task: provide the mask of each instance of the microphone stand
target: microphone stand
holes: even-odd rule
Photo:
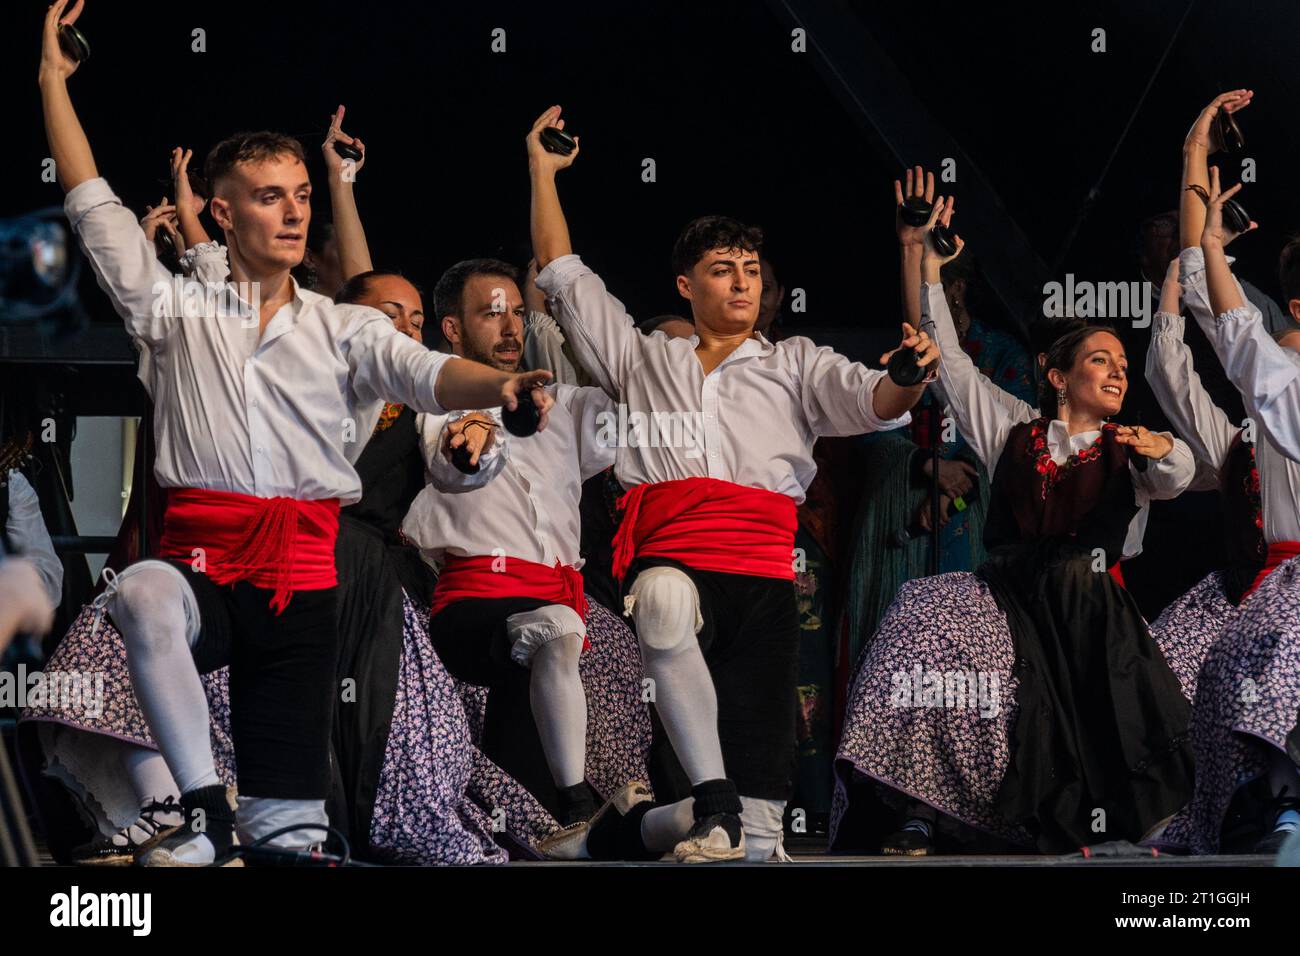
[[[931,400],[931,411],[928,417],[931,466],[930,485],[931,529],[930,553],[928,563],[930,576],[939,573],[940,555],[940,503],[938,475],[940,458],[939,453],[940,417],[943,407],[938,401],[932,388],[926,387]]]

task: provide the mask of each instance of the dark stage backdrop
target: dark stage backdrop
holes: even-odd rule
[[[308,146],[318,184],[322,173],[318,145],[334,106],[348,105],[347,130],[364,138],[371,154],[359,178],[358,197],[377,265],[400,268],[427,287],[453,260],[509,252],[527,237],[527,183],[522,138],[533,118],[550,103],[561,103],[584,153],[560,181],[576,246],[636,315],[683,311],[667,264],[670,245],[685,220],[704,213],[725,212],[765,226],[786,287],[806,289],[807,310],[793,326],[892,329],[898,316],[890,182],[900,166],[805,53],[792,52],[790,31],[800,3],[718,0],[645,4],[535,3],[209,3],[91,0],[81,21],[94,52],[71,86],[103,175],[138,212],[161,195],[170,146],[189,145],[201,156],[219,138],[238,129],[272,128],[298,134]],[[883,4],[866,1],[833,5],[845,22],[863,24],[906,79],[898,90],[870,94],[907,96],[935,117],[981,169],[1044,262],[1051,263],[1187,5],[1181,0],[1077,4]],[[1282,238],[1300,225],[1293,194],[1298,142],[1292,124],[1300,89],[1289,44],[1300,32],[1300,5],[1288,0],[1200,0],[1134,123],[1065,267],[1097,279],[1132,279],[1133,224],[1144,215],[1175,204],[1181,137],[1202,104],[1223,87],[1252,86],[1257,100],[1241,118],[1260,178],[1242,197],[1263,228],[1236,248],[1243,274],[1277,296],[1274,259]],[[35,78],[43,1],[8,3],[0,64],[8,91],[0,216],[61,201],[57,186],[39,181],[45,148]],[[102,295],[86,295],[96,320],[115,321]],[[1090,30],[1107,29],[1107,53],[1090,52]],[[492,53],[493,29],[505,29],[506,53]],[[657,182],[642,182],[642,161],[655,160]],[[191,52],[195,28],[205,30],[206,52]],[[319,187],[315,215],[327,215],[327,193]]]

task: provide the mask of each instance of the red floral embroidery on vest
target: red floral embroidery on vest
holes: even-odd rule
[[[1041,487],[1041,497],[1045,500],[1049,492],[1070,472],[1077,467],[1100,458],[1102,441],[1107,430],[1113,430],[1119,427],[1111,422],[1103,424],[1102,433],[1086,448],[1072,454],[1061,465],[1057,465],[1052,458],[1047,439],[1048,420],[1040,417],[1031,424],[1029,439],[1029,453],[1035,464],[1035,469],[1042,478]]]

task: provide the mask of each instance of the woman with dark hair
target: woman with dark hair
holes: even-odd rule
[[[920,855],[932,852],[937,814],[1017,845],[1058,853],[1101,841],[1141,839],[1181,807],[1190,793],[1191,755],[1185,740],[1189,708],[1178,683],[1116,572],[1120,557],[1134,552],[1148,501],[1177,496],[1192,479],[1193,465],[1187,446],[1169,436],[1105,421],[1120,412],[1127,387],[1127,361],[1118,337],[1106,326],[1086,326],[1066,333],[1048,349],[1040,411],[989,384],[961,349],[939,278],[945,258],[929,233],[923,257],[922,314],[934,320],[942,357],[940,375],[959,429],[993,477],[984,538],[989,557],[974,574],[944,574],[908,582],[884,616],[859,670],[837,759],[838,796],[834,826],[842,825],[849,785],[864,777],[879,783],[882,796],[896,806],[910,800],[904,827],[884,840],[885,853]],[[929,222],[950,223],[953,203],[938,201]]]
[[[1204,108],[1185,139],[1180,254],[1170,267],[1148,357],[1148,379],[1171,421],[1186,438],[1203,470],[1220,481],[1225,503],[1227,565],[1170,605],[1151,627],[1155,636],[1171,629],[1193,637],[1199,649],[1190,735],[1196,759],[1195,789],[1189,805],[1172,822],[1160,839],[1161,846],[1201,853],[1250,851],[1275,854],[1286,837],[1300,828],[1300,774],[1288,750],[1300,702],[1300,668],[1296,668],[1298,635],[1293,563],[1300,539],[1300,511],[1297,507],[1300,465],[1286,456],[1266,430],[1258,431],[1253,422],[1234,423],[1211,399],[1193,366],[1178,308],[1179,292],[1196,323],[1213,330],[1230,294],[1237,296],[1234,305],[1259,322],[1259,314],[1229,269],[1222,249],[1238,235],[1224,227],[1221,206],[1210,203],[1213,186],[1206,158],[1215,147],[1215,123],[1250,104],[1250,90],[1236,90],[1218,96]],[[1292,327],[1273,333],[1272,339],[1292,364],[1300,343],[1300,331]],[[1225,825],[1233,799],[1243,797],[1233,823]],[[1206,262],[1214,257],[1219,268],[1213,278],[1207,274]]]

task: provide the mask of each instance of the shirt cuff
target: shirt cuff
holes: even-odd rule
[[[874,411],[874,401],[875,391],[879,383],[887,377],[886,371],[870,370],[876,373],[874,380],[866,391],[866,399],[865,406],[862,410],[867,422],[868,428],[866,433],[891,430],[909,425],[912,421],[910,410],[904,412],[898,417],[891,419],[883,419]]]
[[[1179,255],[1180,271],[1180,282],[1186,284],[1193,275],[1204,271],[1205,267],[1204,253],[1200,246],[1193,246],[1182,250]],[[1224,256],[1230,267],[1236,260],[1234,256]]]
[[[587,267],[576,254],[568,254],[552,260],[539,274],[536,279],[536,286],[550,299],[584,275],[591,274],[592,270]]]
[[[445,482],[471,484],[481,481],[492,472],[497,460],[503,456],[509,444],[510,436],[501,422],[500,409],[460,410],[448,413],[438,433],[436,447],[433,453],[442,470]],[[445,444],[449,425],[472,414],[483,414],[494,421],[493,440],[491,447],[480,455],[479,462],[480,470],[471,476],[461,472],[443,455],[442,450]]]
[[[179,261],[182,269],[190,269],[199,258],[220,256],[224,258],[226,254],[223,246],[217,241],[208,241],[196,245],[186,250],[180,257]]]
[[[1235,308],[1216,316],[1215,323],[1217,327],[1232,323],[1246,324],[1255,321],[1262,320],[1262,316],[1258,309],[1248,303],[1240,307]]]
[[[1152,335],[1164,334],[1182,340],[1185,332],[1185,320],[1182,315],[1163,312],[1157,312],[1153,318]]]
[[[75,231],[83,217],[95,207],[111,203],[122,204],[104,178],[97,177],[82,182],[67,193],[64,204],[64,211]]]

